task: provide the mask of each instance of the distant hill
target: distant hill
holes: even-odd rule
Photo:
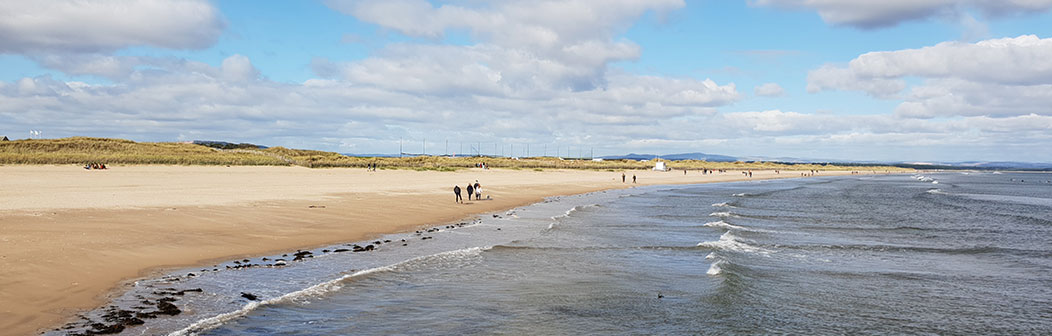
[[[457,169],[472,168],[481,160],[492,168],[526,169],[577,169],[600,170],[651,169],[655,165],[649,162],[611,160],[600,161],[546,157],[520,158],[486,157],[461,157],[417,156],[406,153],[399,157],[377,155],[372,157],[350,156],[332,152],[274,147],[266,148],[252,144],[238,144],[220,141],[176,142],[136,142],[131,140],[81,137],[56,139],[28,139],[0,142],[0,164],[73,164],[102,163],[110,166],[148,164],[176,165],[295,165],[314,168],[327,167],[366,167],[374,164],[383,169],[402,169],[452,171]],[[790,165],[767,162],[738,162],[735,157],[698,153],[667,155],[632,154],[615,158],[651,159],[655,157],[678,161],[671,165],[678,169],[800,169],[847,170],[855,168],[845,166],[796,164]],[[876,169],[903,171],[892,167],[881,167]],[[682,160],[705,160],[708,162],[680,161]]]
[[[610,156],[603,156],[602,159],[609,160],[617,160],[621,159],[628,160],[648,160],[656,158],[673,161],[690,160],[694,160],[714,162],[733,162],[738,161],[738,158],[730,156],[711,154],[697,152],[695,153],[686,153],[662,155],[650,154],[641,154],[631,153],[626,155]]]
[[[233,143],[221,141],[195,140],[191,143],[198,145],[219,149],[265,149],[269,147],[247,143]]]
[[[909,162],[895,163],[891,165],[900,167],[920,169],[968,169],[991,170],[1019,170],[1048,171],[1052,170],[1052,163],[1037,163],[1004,161],[985,162],[976,161],[967,161],[963,162]]]

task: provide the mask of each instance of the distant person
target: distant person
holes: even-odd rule
[[[481,186],[477,179],[474,185],[475,193],[475,198],[476,200],[480,200],[481,194]]]
[[[637,180],[636,175],[633,175],[633,183],[636,183]]]
[[[474,190],[473,186],[469,183],[466,188],[467,190],[468,201],[469,200],[471,200]]]
[[[454,186],[453,191],[455,195],[455,202],[458,203],[463,203],[463,200],[461,194],[461,188],[458,186]]]
[[[623,172],[622,174],[622,182],[625,183],[626,181],[626,176]]]

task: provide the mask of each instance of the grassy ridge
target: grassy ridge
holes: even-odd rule
[[[580,169],[603,170],[648,169],[653,167],[653,162],[622,160],[595,161],[589,160],[566,160],[549,157],[525,158],[521,159],[477,157],[461,157],[455,158],[437,157],[373,158],[346,156],[338,153],[310,150],[301,150],[278,147],[257,150],[243,149],[223,150],[187,143],[143,143],[119,139],[73,137],[60,139],[37,139],[0,142],[0,164],[82,164],[93,162],[109,164],[216,165],[297,165],[315,168],[338,167],[365,167],[374,163],[382,169],[403,168],[421,170],[451,171],[457,169],[474,167],[476,163],[484,162],[490,167],[499,168],[544,170],[542,169]],[[792,165],[764,162],[712,162],[689,160],[669,162],[669,166],[674,169],[722,169],[839,170],[852,170],[903,171],[908,169],[880,166],[868,166],[864,167],[805,164]]]
[[[82,164],[93,162],[112,164],[152,164],[175,165],[289,165],[279,158],[261,154],[239,151],[223,151],[199,145],[180,143],[140,143],[128,140],[80,137],[57,139],[37,139],[0,142],[0,163],[7,164]]]

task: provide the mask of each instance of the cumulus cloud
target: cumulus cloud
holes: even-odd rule
[[[776,83],[765,83],[755,87],[754,90],[754,94],[758,96],[771,97],[776,97],[784,95],[784,90],[781,86]]]
[[[751,0],[750,4],[758,6],[768,6],[791,9],[813,10],[819,14],[823,20],[831,24],[852,26],[862,28],[875,28],[892,26],[902,22],[940,16],[951,16],[955,17],[968,10],[976,10],[990,17],[1045,11],[1052,7],[1052,0],[889,0],[881,1],[859,0]]]
[[[880,98],[905,99],[895,112],[901,117],[928,118],[942,116],[1014,116],[1030,114],[1052,114],[1052,112],[1040,107],[1051,104],[1049,90],[1052,86],[1052,45],[1052,39],[1042,39],[1031,34],[1014,38],[991,39],[975,43],[947,42],[924,48],[882,52],[873,52],[861,55],[844,66],[827,65],[810,72],[808,76],[808,92],[830,90],[858,90]],[[923,78],[925,83],[904,93],[907,87],[905,78]]]
[[[555,85],[577,90],[587,90],[604,85],[603,75],[608,64],[617,61],[637,59],[641,53],[639,47],[630,41],[618,40],[613,37],[632,25],[639,17],[650,11],[662,13],[685,7],[683,0],[661,0],[657,1],[629,0],[606,1],[596,0],[554,1],[531,1],[523,0],[492,2],[464,2],[436,5],[424,0],[330,0],[326,3],[331,7],[356,18],[408,36],[434,39],[444,36],[448,30],[467,30],[479,44],[469,48],[446,46],[434,48],[452,53],[456,56],[441,54],[422,54],[417,57],[467,57],[472,61],[502,62],[513,67],[485,66],[472,75],[481,76],[487,71],[515,72],[540,71]],[[390,53],[404,54],[407,48],[389,48]],[[438,60],[434,62],[462,62],[459,60]],[[408,48],[422,49],[427,47],[414,45]],[[504,56],[512,59],[505,62]]]
[[[260,72],[256,69],[248,58],[242,55],[233,55],[223,60],[220,69],[224,79],[231,81],[249,81],[254,80],[260,77]]]
[[[864,78],[900,78],[906,76],[915,76],[935,78],[946,78],[953,77],[973,81],[1015,85],[1052,84],[1052,43],[1052,39],[1042,39],[1033,35],[1025,35],[1014,38],[991,39],[975,43],[945,42],[929,47],[886,52],[873,52],[862,55],[850,62],[849,68],[852,73]]]
[[[362,153],[397,151],[399,139],[428,140],[428,152],[436,153],[436,144],[449,139],[452,153],[460,150],[457,142],[483,143],[483,153],[500,153],[504,143],[533,144],[534,152],[546,144],[550,153],[572,147],[574,152],[621,153],[632,151],[704,151],[733,154],[799,153],[809,148],[823,149],[811,157],[852,157],[852,148],[867,148],[875,141],[898,149],[920,144],[1026,147],[1029,143],[1048,144],[1052,115],[1033,106],[1051,106],[1040,50],[1027,51],[1045,40],[1028,38],[970,44],[940,44],[927,50],[878,53],[843,66],[830,65],[812,72],[807,90],[861,90],[878,96],[905,100],[896,115],[855,115],[813,114],[779,110],[726,112],[742,96],[735,85],[701,78],[638,75],[624,71],[611,64],[638,58],[643,52],[639,45],[617,37],[647,12],[663,13],[684,6],[683,1],[458,1],[451,4],[409,0],[381,1],[332,1],[329,6],[411,39],[381,47],[365,58],[343,63],[315,57],[309,66],[319,77],[299,83],[275,82],[263,76],[248,57],[233,54],[218,65],[171,57],[125,56],[108,52],[130,45],[152,45],[176,49],[194,46],[147,38],[109,42],[76,35],[91,43],[27,43],[28,37],[2,52],[26,52],[41,65],[73,75],[94,75],[110,79],[102,83],[85,83],[42,76],[0,82],[0,133],[42,128],[51,136],[91,135],[150,140],[218,139]],[[911,58],[931,58],[952,53],[1002,58],[1025,65],[1003,64],[916,66]],[[465,45],[442,45],[441,38],[452,30],[468,33],[472,40]],[[753,89],[756,96],[785,94],[778,84],[768,83]],[[906,78],[925,77],[925,86],[908,87]],[[998,42],[1014,50],[977,52],[974,48],[995,48]],[[997,69],[1000,74],[982,74],[982,67]],[[875,158],[867,152],[853,158]]]
[[[994,158],[1007,147],[1026,149],[1052,140],[1052,116],[1037,113],[1015,116],[993,117],[981,115],[949,119],[901,119],[891,115],[853,115],[813,114],[782,110],[718,112],[711,106],[723,106],[736,97],[732,87],[701,80],[646,77],[620,73],[610,74],[607,88],[584,91],[550,91],[543,97],[521,97],[505,95],[429,95],[337,79],[314,79],[299,83],[282,83],[255,77],[230,76],[230,69],[250,69],[251,61],[235,55],[218,67],[192,61],[159,63],[156,68],[137,68],[117,84],[94,84],[56,80],[46,76],[0,83],[0,130],[43,129],[53,136],[86,135],[123,137],[144,140],[169,140],[220,139],[352,152],[396,152],[399,139],[428,140],[429,153],[444,151],[443,140],[449,140],[452,152],[460,151],[459,142],[484,144],[484,153],[499,153],[501,144],[515,143],[519,152],[529,142],[536,153],[545,148],[588,152],[594,146],[597,153],[683,150],[764,155],[807,154],[809,149],[821,148],[811,158],[903,159],[888,152],[883,158],[857,148],[907,148],[918,145],[955,147],[968,143],[971,156],[988,150]],[[1052,159],[1028,154],[1027,160]],[[254,74],[253,70],[233,72],[237,74]]]
[[[673,120],[714,115],[715,109],[739,99],[733,84],[720,85],[712,81],[642,76],[616,72],[606,75],[607,85],[582,92],[535,85],[521,95],[498,81],[481,88],[461,86],[456,93],[441,91],[436,84],[445,76],[460,77],[463,73],[446,73],[422,80],[414,87],[399,87],[405,83],[354,81],[344,78],[314,79],[299,83],[279,83],[261,77],[248,58],[235,54],[216,66],[191,61],[141,58],[113,58],[113,62],[130,61],[115,67],[131,71],[116,78],[116,84],[94,84],[58,81],[47,76],[0,83],[0,119],[7,120],[3,128],[47,129],[52,136],[81,135],[116,136],[143,139],[191,139],[216,138],[339,150],[353,139],[370,138],[359,142],[358,150],[388,152],[392,149],[384,146],[401,137],[468,139],[533,142],[550,141],[603,143],[621,143],[630,139],[619,131],[639,127],[638,134],[649,133],[643,130]],[[404,76],[427,78],[432,68]],[[597,134],[596,138],[582,139],[581,134]]]
[[[70,52],[99,52],[110,51],[132,46],[151,46],[174,49],[196,49],[208,47],[215,42],[225,25],[218,12],[207,0],[140,0],[128,1],[79,0],[75,1],[0,1],[0,53],[28,54]]]

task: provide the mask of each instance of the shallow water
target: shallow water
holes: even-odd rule
[[[124,332],[130,334],[266,335],[370,334],[822,334],[1049,334],[1052,330],[1052,184],[1038,182],[1052,179],[1050,174],[941,173],[922,176],[864,176],[638,188],[558,198],[437,232],[388,236],[392,241],[371,252],[315,253],[317,257],[283,267],[224,270],[175,279],[144,281],[115,304],[128,307],[160,288],[202,288],[202,293],[187,293],[174,303],[185,311],[173,318],[158,318]],[[241,291],[256,294],[262,301],[251,301],[240,296]]]

